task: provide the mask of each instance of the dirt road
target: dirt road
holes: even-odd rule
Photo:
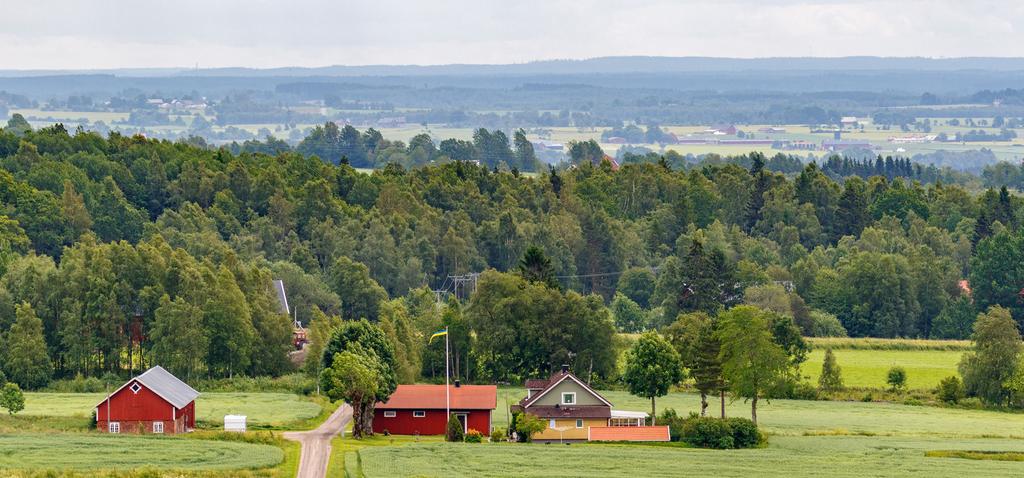
[[[301,455],[297,478],[322,478],[326,475],[331,449],[331,440],[341,432],[352,417],[352,410],[349,405],[343,404],[317,429],[305,432],[287,432],[283,434],[286,439],[301,442]]]

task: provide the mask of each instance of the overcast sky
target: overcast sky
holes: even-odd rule
[[[4,7],[0,16],[0,69],[71,69],[141,67],[304,66],[388,64],[511,63],[542,59],[583,58],[616,55],[710,56],[731,57],[876,55],[947,57],[970,56],[1024,56],[1024,1],[819,0],[810,3],[791,0],[636,0],[632,1],[544,0],[493,1],[483,0],[277,0],[37,0]]]

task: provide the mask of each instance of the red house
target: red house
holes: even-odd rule
[[[447,422],[445,385],[399,385],[386,403],[376,403],[373,422],[373,432],[380,433],[387,431],[392,434],[409,435],[445,435]],[[486,435],[491,432],[491,413],[496,408],[497,396],[497,387],[493,385],[460,385],[457,381],[455,385],[449,387],[450,395],[450,410],[462,423],[464,431],[474,429]]]
[[[191,431],[195,426],[195,400],[200,394],[160,366],[155,366],[144,373],[128,381],[98,404],[95,410],[98,429],[112,433],[144,433],[171,434]]]

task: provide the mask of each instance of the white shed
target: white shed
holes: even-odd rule
[[[247,417],[242,415],[226,415],[224,418],[224,430],[230,432],[246,432],[246,421]]]

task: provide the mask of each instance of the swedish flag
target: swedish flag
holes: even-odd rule
[[[448,333],[447,329],[443,329],[431,335],[428,341],[428,344],[432,342],[433,340],[434,339],[439,337],[446,336]]]

